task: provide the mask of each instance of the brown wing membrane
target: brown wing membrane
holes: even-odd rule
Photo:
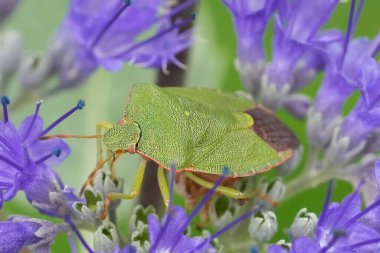
[[[272,111],[260,105],[259,105],[253,109],[244,112],[253,117],[254,123],[252,127],[255,132],[259,136],[264,140],[273,148],[277,151],[292,150],[298,148],[300,144],[296,137],[288,127],[284,124],[274,115]]]

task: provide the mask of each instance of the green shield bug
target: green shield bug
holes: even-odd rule
[[[57,137],[62,138],[97,138],[97,150],[98,156],[97,165],[84,184],[81,190],[81,195],[87,185],[92,181],[97,171],[101,169],[105,163],[111,160],[111,170],[114,174],[113,164],[123,153],[139,154],[143,159],[137,171],[130,194],[116,193],[108,193],[105,203],[104,219],[111,201],[118,199],[132,199],[138,195],[144,175],[146,162],[152,160],[158,164],[157,178],[165,205],[169,204],[169,191],[163,169],[169,169],[174,165],[177,172],[184,172],[185,176],[201,187],[212,189],[213,183],[204,179],[208,176],[220,175],[223,167],[227,167],[230,179],[250,176],[267,171],[283,163],[292,157],[294,149],[299,146],[299,142],[293,133],[268,109],[243,96],[218,90],[199,88],[162,88],[152,84],[140,83],[134,85],[129,95],[127,106],[122,117],[116,125],[103,121],[97,124],[95,136],[64,135],[45,136],[41,139]],[[216,191],[236,199],[247,199],[261,194],[259,193],[243,193],[235,189],[224,186],[218,186]],[[103,143],[107,149],[109,155],[107,159],[103,160]],[[106,133],[101,135],[104,128]],[[258,196],[264,199],[267,196]]]
[[[97,125],[97,136],[101,135],[101,129],[106,129],[103,139],[103,143],[111,155],[106,161],[101,160],[102,144],[98,138],[98,165],[89,178],[94,176],[96,171],[102,167],[107,160],[124,153],[139,154],[144,158],[139,168],[130,194],[112,193],[108,194],[106,202],[106,208],[113,199],[133,199],[139,192],[145,169],[146,160],[153,160],[159,165],[158,180],[165,203],[168,204],[169,194],[163,170],[168,169],[174,164],[177,171],[184,171],[189,178],[204,187],[211,188],[213,184],[197,176],[191,172],[210,174],[220,174],[222,166],[227,166],[229,170],[229,177],[242,177],[251,176],[271,169],[283,163],[291,157],[294,149],[298,147],[299,143],[293,133],[267,109],[250,100],[238,95],[221,91],[201,88],[162,88],[152,84],[141,83],[134,86],[130,92],[128,102],[123,116],[116,126],[104,121]],[[240,200],[252,196],[227,187],[219,186],[217,191]]]

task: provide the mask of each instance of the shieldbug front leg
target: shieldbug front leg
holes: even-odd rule
[[[102,130],[108,130],[112,128],[113,126],[112,124],[106,121],[101,121],[97,123],[96,128],[96,134],[100,136],[102,135]],[[97,165],[103,162],[103,140],[100,138],[98,138],[97,141]]]
[[[133,183],[130,194],[112,192],[108,193],[105,199],[105,208],[102,217],[104,220],[107,215],[107,214],[110,204],[112,200],[125,199],[132,199],[136,197],[139,194],[143,178],[144,177],[147,160],[143,159],[139,166],[134,180]]]
[[[83,194],[84,190],[93,180],[99,170],[103,168],[105,162],[103,158],[103,143],[102,138],[97,138],[97,160],[95,169],[90,173],[87,179],[83,185],[81,189],[80,194],[81,195]],[[102,136],[102,129],[107,130],[111,128],[112,128],[112,124],[106,121],[101,121],[96,124],[96,136]],[[112,172],[112,161],[110,165]]]

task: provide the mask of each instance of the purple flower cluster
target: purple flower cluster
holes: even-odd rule
[[[364,1],[360,1],[359,5],[356,9],[355,1],[352,1],[347,31],[343,40],[337,40],[324,45],[322,52],[326,61],[326,68],[324,80],[315,99],[315,102],[309,113],[309,137],[313,146],[318,147],[324,146],[329,142],[336,131],[341,132],[336,136],[339,140],[344,137],[349,137],[349,142],[346,152],[360,145],[377,127],[377,120],[376,108],[379,98],[375,88],[379,81],[379,64],[375,59],[379,49],[380,43],[380,35],[371,40],[363,37],[352,39]],[[350,96],[355,90],[359,90],[361,94],[360,100],[342,123],[342,109],[344,104]]]
[[[4,120],[0,120],[0,203],[11,200],[19,190],[24,191],[28,200],[42,212],[48,213],[51,215],[63,217],[67,210],[61,206],[66,201],[53,201],[51,193],[58,192],[62,193],[62,197],[72,197],[72,193],[66,189],[58,176],[54,171],[53,168],[59,165],[70,153],[70,148],[64,141],[57,139],[39,140],[63,120],[76,111],[83,108],[84,103],[81,99],[76,106],[45,129],[43,127],[43,119],[39,116],[39,112],[41,105],[41,101],[37,102],[36,109],[34,114],[25,118],[18,129],[15,126],[10,120],[7,107],[10,102],[8,98],[4,96],[1,99],[3,107]]]
[[[172,206],[174,178],[175,170],[172,168],[172,178],[170,188],[171,197],[168,210],[160,223],[156,218],[156,217],[150,214],[148,218],[149,237],[151,245],[149,252],[153,253],[158,252],[216,252],[216,249],[212,246],[211,242],[219,236],[244,220],[249,218],[260,210],[261,206],[256,207],[225,226],[207,238],[201,237],[196,237],[192,238],[186,235],[185,232],[190,223],[203,206],[208,202],[218,186],[221,184],[228,173],[228,169],[224,168],[222,176],[215,183],[212,189],[207,193],[193,210],[189,216],[187,216],[185,210],[179,206]]]
[[[320,31],[321,27],[326,23],[339,1],[335,0],[321,1],[316,0],[308,1],[299,0],[293,1],[279,1],[275,0],[265,1],[224,0],[225,4],[233,14],[238,41],[238,52],[237,67],[246,86],[256,99],[268,107],[275,110],[283,105],[296,116],[305,117],[310,102],[308,98],[296,93],[303,87],[311,82],[315,77],[317,73],[325,68],[325,62],[319,49],[332,41],[342,40],[341,35],[334,30]],[[264,48],[263,39],[269,20],[273,15],[275,24],[272,47],[273,57],[269,61]],[[323,13],[323,15],[314,15],[314,13]]]
[[[329,252],[377,252],[380,248],[380,164],[379,160],[375,165],[372,176],[376,178],[378,186],[378,194],[374,201],[368,206],[362,210],[363,203],[361,199],[360,192],[361,185],[367,182],[362,182],[354,193],[349,195],[340,203],[333,203],[329,204],[331,196],[333,183],[330,184],[324,208],[321,214],[313,236],[309,237],[303,236],[293,239],[290,249],[288,251],[285,247],[278,245],[273,245],[269,247],[269,253],[275,253],[298,252]]]
[[[379,157],[375,155],[380,149],[379,134],[380,112],[379,114],[380,94],[377,87],[380,83],[380,64],[376,59],[380,46],[380,34],[371,40],[363,37],[352,39],[364,1],[359,1],[359,5],[355,5],[356,1],[352,1],[348,23],[348,28],[343,40],[338,40],[325,44],[320,48],[326,63],[324,79],[319,89],[314,103],[308,111],[308,135],[311,148],[311,157],[316,157],[318,152],[324,154],[324,158],[316,164],[312,164],[312,170],[319,171],[329,170],[336,176],[351,181],[356,187],[361,177],[368,177],[371,164]],[[342,115],[343,106],[355,91],[359,91],[361,95],[354,107],[346,116]]]
[[[65,226],[55,224],[45,220],[30,218],[19,216],[13,216],[8,219],[9,220],[4,222],[0,222],[0,235],[1,241],[0,248],[0,252],[12,253],[16,253],[21,251],[24,246],[29,246],[35,252],[49,252],[50,246],[54,239],[57,234],[61,232],[65,232],[67,230]]]
[[[71,0],[68,13],[60,28],[52,45],[51,54],[54,70],[59,76],[60,87],[72,87],[82,82],[100,66],[112,71],[120,69],[124,63],[128,62],[149,68],[161,68],[165,71],[170,61],[180,67],[185,66],[177,60],[176,55],[191,45],[191,30],[181,31],[181,28],[192,22],[193,16],[183,20],[176,20],[172,22],[173,17],[183,10],[195,4],[196,0],[188,0],[174,7],[170,6],[166,0],[140,1],[111,0],[107,1],[91,0]],[[153,33],[151,37],[145,38],[147,33]]]

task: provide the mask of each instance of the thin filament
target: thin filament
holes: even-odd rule
[[[74,107],[59,118],[55,121],[43,131],[39,134],[39,136],[43,136],[45,135],[60,123],[67,118],[76,111],[78,110],[82,110],[85,105],[85,104],[84,100],[79,100],[76,106]]]
[[[57,134],[53,135],[45,135],[38,138],[40,140],[45,140],[49,139],[56,138],[66,139],[71,138],[86,139],[101,138],[104,136],[102,135],[87,135],[89,136],[81,135],[74,135],[60,134]]]
[[[7,96],[3,96],[1,99],[1,101],[3,108],[4,122],[7,123],[9,121],[8,112],[7,106],[10,104],[10,101],[8,97]]]
[[[349,17],[347,29],[344,45],[342,57],[340,62],[339,69],[341,70],[343,66],[347,51],[349,42],[350,40],[354,29],[353,24],[354,20],[354,16],[356,0],[352,0],[351,4]]]
[[[42,100],[41,100],[37,102],[36,105],[35,114],[34,112],[33,118],[23,138],[23,140],[27,140],[26,139],[28,136],[32,128],[32,127],[34,124],[39,112],[42,102]]]
[[[318,226],[322,223],[326,214],[328,207],[329,204],[331,200],[332,192],[334,185],[334,179],[331,179],[329,182],[327,195],[326,196],[324,204],[323,209],[318,222]]]

